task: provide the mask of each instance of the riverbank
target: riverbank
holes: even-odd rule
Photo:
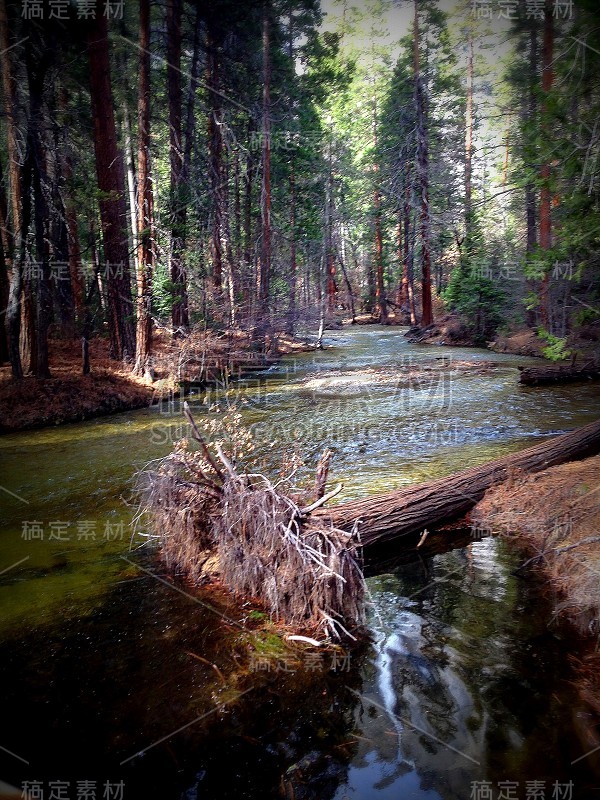
[[[409,341],[416,344],[424,343],[458,347],[473,347],[484,346],[497,353],[526,356],[546,359],[550,341],[540,336],[534,329],[525,326],[516,328],[505,333],[497,333],[493,340],[485,343],[477,342],[465,322],[457,314],[444,314],[432,324],[424,328],[416,327],[409,329],[406,335]],[[600,339],[600,321],[575,328],[564,340],[564,358],[576,356],[579,362],[597,361]]]
[[[568,620],[583,638],[582,651],[575,655],[579,688],[586,702],[594,709],[600,721],[600,572],[600,533],[597,526],[600,515],[600,455],[585,460],[563,464],[533,475],[517,472],[506,482],[490,490],[471,513],[470,518],[475,529],[501,535],[525,550],[528,557],[523,566],[531,564],[541,573],[554,597],[554,615]],[[600,732],[590,726],[590,745],[600,744]]]
[[[165,398],[178,396],[182,384],[194,382],[209,384],[266,368],[286,354],[311,350],[315,347],[306,341],[283,334],[274,335],[264,354],[256,352],[247,333],[235,330],[221,335],[210,332],[194,332],[184,339],[174,340],[165,332],[159,332],[154,336],[153,380],[133,376],[129,365],[109,358],[108,341],[100,337],[91,340],[89,346],[91,373],[83,376],[81,365],[81,348],[79,340],[51,340],[49,344],[50,378],[42,379],[30,376],[14,381],[9,365],[0,366],[0,434],[67,423],[150,406]]]

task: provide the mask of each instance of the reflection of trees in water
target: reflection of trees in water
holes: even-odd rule
[[[223,625],[220,617],[159,583],[147,579],[118,585],[105,595],[105,602],[90,615],[23,633],[0,645],[0,706],[12,749],[31,760],[30,768],[11,758],[2,777],[18,787],[24,780],[73,780],[95,777],[125,780],[125,796],[130,799],[160,797],[164,800],[275,797],[293,793],[297,800],[314,800],[331,797],[344,779],[356,746],[354,711],[357,701],[351,689],[361,691],[361,653],[352,652],[348,671],[329,669],[330,662],[324,658],[324,668],[315,670],[301,660],[287,671],[280,665],[268,672],[248,670],[246,644],[237,644],[241,632]],[[190,652],[202,657],[206,664],[190,656]]]
[[[394,722],[397,732],[398,759],[415,766],[422,780],[422,788],[433,787],[443,795],[451,797],[453,791],[464,792],[465,785],[477,775],[477,765],[471,759],[478,760],[483,744],[484,731],[481,712],[471,692],[452,664],[451,653],[439,637],[441,626],[410,612],[403,612],[398,618],[396,631],[388,635],[383,644],[379,658],[377,685],[389,718]]]
[[[379,574],[373,563],[369,584],[375,604],[372,625],[378,635],[378,656],[365,680],[364,700],[358,715],[364,736],[352,765],[365,771],[359,780],[379,789],[387,787],[391,797],[413,796],[430,789],[446,800],[469,797],[472,780],[521,780],[539,779],[566,780],[574,773],[569,758],[575,757],[570,715],[565,710],[564,654],[560,653],[561,642],[546,627],[550,607],[529,582],[518,581],[512,573],[516,561],[500,541],[489,539],[443,555],[392,562],[389,556]]]

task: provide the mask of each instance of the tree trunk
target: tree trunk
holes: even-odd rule
[[[290,263],[289,286],[289,298],[286,331],[293,336],[297,313],[296,306],[297,276],[296,230],[296,194],[294,165],[292,160],[290,164],[289,186],[290,202],[290,215],[289,219],[290,231]]]
[[[352,501],[326,509],[319,509],[313,513],[324,518],[335,527],[351,532],[356,521],[360,519],[359,530],[362,544],[366,547],[412,534],[417,534],[427,529],[463,515],[482,498],[486,490],[506,479],[514,469],[536,472],[558,464],[591,456],[600,452],[600,420],[512,455],[443,478],[380,495]]]
[[[375,301],[376,313],[379,318],[379,322],[384,325],[388,324],[388,312],[385,292],[383,262],[383,246],[381,216],[381,196],[379,186],[376,185],[373,198],[374,210],[375,244],[374,258],[375,262]]]
[[[8,310],[10,284],[7,269],[4,246],[0,243],[0,311],[4,312]],[[0,323],[0,366],[10,360],[7,326],[4,319]]]
[[[208,162],[211,217],[211,228],[210,247],[212,266],[212,274],[215,296],[219,297],[222,291],[224,259],[223,252],[224,194],[225,187],[223,157],[222,100],[220,94],[220,76],[219,52],[222,44],[207,28],[206,37],[206,82],[209,113],[208,120]]]
[[[88,44],[92,114],[94,122],[94,141],[98,187],[101,194],[99,202],[104,248],[105,276],[108,289],[108,306],[110,345],[110,356],[115,359],[133,358],[135,351],[135,331],[129,262],[125,184],[122,156],[118,147],[111,80],[107,22],[102,1],[96,0],[96,17],[89,31]]]
[[[23,369],[20,352],[21,314],[21,300],[23,289],[23,272],[24,250],[21,254],[22,194],[22,185],[25,169],[20,168],[18,128],[16,116],[16,84],[12,76],[11,48],[6,4],[5,0],[0,0],[0,61],[7,135],[8,176],[12,230],[12,253],[7,253],[13,262],[8,292],[8,301],[6,319],[6,327],[9,355],[13,377],[20,378],[23,374]]]
[[[253,165],[252,149],[248,148],[246,158],[244,180],[243,226],[244,267],[242,277],[243,292],[246,305],[250,307],[254,299],[251,289],[254,282],[252,279],[253,275],[252,217],[253,173]],[[252,121],[248,122],[248,139],[250,140],[253,134]]]
[[[78,224],[78,216],[72,192],[73,170],[69,138],[65,134],[62,145],[60,167],[65,188],[61,191],[67,235],[67,248],[71,291],[73,298],[76,319],[82,323],[85,315],[84,302],[84,280],[82,271],[81,252]],[[61,110],[66,113],[68,106],[68,95],[67,90],[63,88],[60,95]]]
[[[137,240],[136,244],[137,258],[137,313],[136,358],[133,371],[136,375],[151,378],[152,336],[152,319],[151,314],[152,292],[152,279],[155,259],[154,252],[154,233],[153,190],[150,163],[150,0],[140,0],[140,38],[138,112],[138,155]]]
[[[464,180],[465,202],[465,248],[467,259],[471,257],[472,203],[472,158],[473,136],[473,88],[474,74],[473,33],[469,29],[468,44],[467,81],[465,131],[465,157]]]
[[[330,316],[334,314],[336,303],[336,294],[337,290],[335,276],[336,276],[335,255],[333,245],[333,187],[332,148],[333,144],[332,139],[332,133],[330,129],[329,142],[328,165],[328,174],[326,190],[325,225],[325,255],[326,277],[326,289],[327,311]]]
[[[271,111],[270,91],[271,87],[270,38],[269,4],[268,0],[264,0],[263,7],[262,30],[263,77],[262,114],[262,181],[261,204],[261,249],[258,299],[263,328],[269,325],[269,303],[271,264],[271,123],[270,115]]]
[[[351,323],[355,325],[356,319],[355,300],[353,291],[346,266],[346,237],[345,224],[342,222],[340,234],[340,248],[338,252],[338,256],[340,265],[346,286],[350,306],[351,316]]]
[[[171,234],[170,274],[173,291],[172,322],[175,334],[186,331],[189,326],[189,317],[187,287],[187,278],[183,261],[185,218],[185,202],[184,193],[186,189],[183,182],[182,106],[181,61],[182,37],[181,32],[182,8],[182,0],[168,0],[166,17],[167,35],[167,79],[170,166]]]
[[[405,272],[407,277],[407,287],[410,322],[411,326],[416,326],[417,320],[414,296],[414,225],[413,228],[413,234],[411,237],[411,182],[412,178],[409,164],[407,169],[403,208],[403,229],[404,253],[403,272]]]
[[[420,73],[418,5],[418,0],[414,0],[414,66],[415,100],[417,119],[417,161],[421,209],[420,216],[421,259],[422,269],[422,309],[421,326],[425,327],[433,323],[431,287],[430,240],[429,196],[428,135],[424,92],[422,78]]]
[[[546,0],[544,14],[544,22],[542,60],[542,89],[544,97],[544,104],[542,110],[542,128],[545,133],[546,141],[550,135],[547,122],[543,117],[548,113],[547,100],[548,94],[552,88],[554,78],[553,67],[553,42],[554,38],[553,23],[553,7],[552,0]],[[549,183],[551,175],[550,164],[546,161],[542,166],[540,172],[541,182],[539,220],[539,243],[542,251],[549,251],[552,246],[551,191]],[[549,275],[547,270],[540,284],[540,314],[543,327],[548,330],[550,326],[549,287]]]
[[[600,363],[589,361],[577,366],[574,363],[536,367],[519,367],[520,373],[519,380],[521,384],[532,386],[559,384],[600,379]]]
[[[137,232],[138,216],[136,194],[136,178],[132,134],[132,129],[128,101],[123,102],[123,123],[125,138],[125,161],[127,182],[129,218],[131,234],[132,249],[135,249],[135,245],[137,238]]]

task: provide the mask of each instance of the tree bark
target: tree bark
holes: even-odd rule
[[[542,112],[542,127],[548,140],[549,134],[547,123],[543,118],[548,111],[546,100],[554,82],[553,59],[553,44],[554,40],[552,0],[546,0],[544,12],[544,21],[542,59],[542,90],[545,97]],[[542,251],[549,251],[552,246],[551,193],[550,184],[551,171],[549,162],[545,161],[541,167],[540,173],[541,183],[539,213],[539,243]],[[540,314],[543,327],[549,330],[550,320],[549,295],[548,291],[549,278],[547,270],[540,284]]]
[[[385,292],[383,262],[383,245],[381,215],[381,196],[378,183],[374,191],[373,202],[374,206],[375,246],[374,256],[375,264],[375,297],[376,313],[379,318],[380,325],[388,325],[388,312]]]
[[[136,375],[151,378],[152,336],[152,319],[151,315],[152,293],[152,280],[155,262],[153,196],[153,189],[150,165],[150,0],[140,0],[140,38],[138,112],[138,176],[137,187],[138,191],[137,204],[137,311],[136,358],[133,371]]]
[[[7,139],[8,176],[12,230],[11,235],[12,252],[7,254],[13,263],[8,292],[6,323],[9,356],[13,377],[20,378],[23,374],[19,343],[21,328],[21,300],[23,289],[23,260],[20,253],[21,248],[22,186],[24,170],[20,167],[18,128],[16,116],[16,84],[12,74],[11,49],[6,1],[0,0],[0,60],[4,105],[4,110],[6,117]]]
[[[181,32],[182,10],[182,0],[167,0],[167,82],[169,129],[171,224],[171,243],[170,272],[173,291],[172,322],[175,334],[186,331],[189,327],[189,317],[186,273],[183,261],[185,218],[185,199],[183,195],[186,188],[183,182],[182,103],[181,60],[182,39]]]
[[[522,384],[531,386],[548,385],[552,384],[594,380],[600,379],[600,366],[596,363],[592,362],[588,362],[580,365],[566,364],[538,367],[519,367],[520,372],[519,381]]]
[[[558,464],[591,456],[600,452],[600,419],[583,427],[512,455],[443,478],[380,495],[352,501],[326,510],[320,509],[314,513],[336,527],[350,532],[358,519],[362,545],[366,547],[422,531],[463,515],[481,499],[487,489],[505,480],[514,469],[536,472]]]
[[[290,224],[290,263],[289,286],[289,299],[286,330],[292,336],[295,328],[297,309],[296,301],[297,283],[297,263],[296,240],[296,192],[294,164],[291,159],[289,181],[290,209],[289,226]]]
[[[42,95],[49,54],[40,36],[34,36],[32,31],[25,58],[28,82],[29,100],[28,148],[32,156],[32,180],[34,207],[34,230],[36,262],[36,273],[33,277],[37,290],[35,298],[35,335],[36,339],[35,358],[31,366],[37,378],[49,378],[48,332],[52,308],[49,257],[47,245],[49,214],[43,183],[46,172],[41,130],[42,126]],[[37,58],[34,59],[34,41],[37,46]],[[27,229],[23,229],[24,236]]]
[[[90,74],[90,90],[94,128],[94,142],[98,185],[101,195],[99,201],[103,237],[108,303],[110,343],[110,356],[115,359],[133,358],[135,351],[135,333],[128,246],[125,182],[122,156],[118,147],[111,80],[107,22],[101,0],[96,1],[96,17],[88,34],[88,47]]]
[[[473,91],[474,73],[473,32],[469,29],[468,42],[467,81],[465,131],[465,157],[464,180],[465,202],[465,247],[467,258],[470,258],[471,248],[472,210],[472,159],[473,137]]]
[[[224,207],[224,177],[222,120],[223,113],[220,93],[220,61],[219,54],[222,43],[207,27],[206,36],[206,84],[208,88],[208,149],[209,153],[208,164],[211,205],[211,230],[210,247],[212,266],[212,276],[215,295],[220,296],[222,289],[224,265],[223,242]]]
[[[418,0],[414,0],[414,67],[415,101],[417,120],[417,161],[420,197],[420,228],[421,250],[422,280],[422,309],[421,326],[426,327],[433,323],[431,287],[430,240],[428,136],[424,91],[422,77],[420,73],[420,60],[419,47],[420,43],[418,13]]]
[[[403,274],[405,273],[407,277],[407,289],[410,320],[411,326],[416,326],[417,320],[414,296],[414,241],[415,237],[413,225],[413,234],[411,237],[411,211],[412,177],[409,163],[406,171],[403,207],[403,240],[404,244],[403,261]]]
[[[263,6],[262,29],[263,81],[262,108],[262,180],[261,203],[261,248],[258,302],[263,328],[268,326],[271,262],[271,108],[270,92],[271,84],[270,37],[269,2],[264,0]]]

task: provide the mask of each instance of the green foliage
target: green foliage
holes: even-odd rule
[[[571,357],[572,351],[566,348],[567,337],[560,338],[552,334],[543,328],[538,328],[538,336],[549,343],[548,345],[541,350],[545,358],[554,361],[561,361]]]
[[[477,343],[485,343],[495,331],[502,319],[502,312],[505,305],[505,294],[497,283],[487,276],[489,269],[489,263],[484,257],[474,261],[470,268],[460,267],[453,272],[447,288],[442,295],[443,299],[450,308],[463,316],[471,333]]]
[[[153,282],[153,293],[152,301],[154,309],[161,318],[168,319],[171,314],[173,303],[173,285],[171,281],[167,267],[160,262],[156,267]]]
[[[596,322],[600,316],[600,311],[596,309],[592,308],[586,308],[579,311],[575,314],[574,320],[578,326],[584,326]]]

